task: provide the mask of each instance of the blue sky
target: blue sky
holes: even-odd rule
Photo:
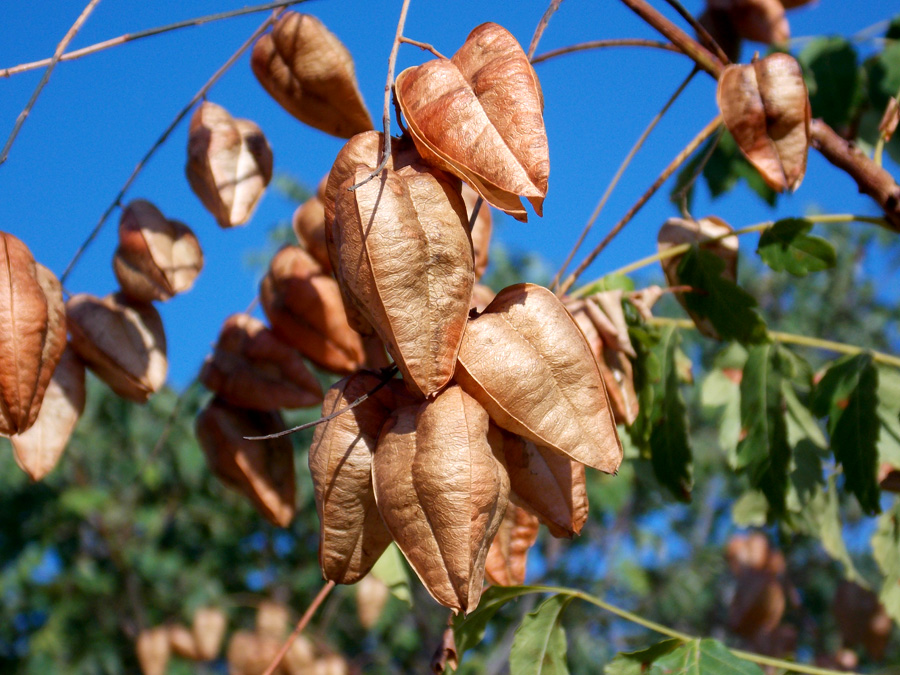
[[[59,275],[139,160],[178,111],[265,17],[259,14],[191,28],[135,42],[71,62],[59,64],[0,171],[0,228],[22,238],[39,260]],[[655,50],[619,49],[570,55],[537,66],[544,93],[551,158],[550,186],[543,219],[532,216],[526,225],[501,216],[496,219],[495,238],[511,249],[537,251],[554,268],[560,264],[632,142],[692,67],[685,57]],[[185,121],[151,161],[125,199],[149,198],[168,216],[191,225],[204,247],[206,266],[192,291],[159,306],[168,333],[171,383],[180,388],[194,376],[226,317],[247,307],[257,292],[257,272],[246,264],[247,253],[263,249],[271,225],[290,218],[294,206],[270,190],[248,226],[221,231],[190,190],[184,177],[187,125]],[[212,90],[208,99],[260,124],[274,151],[276,169],[313,187],[328,170],[343,141],[303,126],[271,100],[252,76],[246,54]],[[375,119],[379,119],[388,57],[401,3],[315,0],[297,8],[318,16],[353,52],[362,93]],[[596,243],[676,153],[716,113],[713,81],[698,76],[649,140],[604,211],[588,243]],[[405,34],[452,55],[473,27],[489,19],[507,27],[526,47],[547,2],[517,2],[412,0]],[[774,217],[800,215],[813,206],[828,212],[874,213],[874,207],[848,179],[811,152],[805,184],[774,211],[740,189],[711,205],[703,189],[693,211],[697,217],[714,212],[738,227]],[[83,7],[81,0],[45,0],[26,3],[4,3],[0,40],[0,68],[47,57]],[[70,46],[74,49],[125,33],[246,5],[232,0],[139,3],[103,0]],[[566,0],[546,31],[539,52],[590,39],[657,36],[616,0]],[[896,0],[824,1],[790,12],[792,35],[833,34],[851,35],[898,11]],[[675,210],[664,196],[653,200],[587,273],[586,280],[654,252],[656,230]],[[117,211],[67,282],[68,291],[104,295],[117,287],[110,264],[117,241]],[[4,140],[42,74],[37,70],[0,81],[0,137]],[[430,58],[413,46],[402,46],[397,71]],[[703,4],[696,0],[683,3],[694,12]]]

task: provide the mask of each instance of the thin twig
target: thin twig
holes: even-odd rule
[[[567,54],[589,50],[616,47],[642,47],[659,49],[681,54],[683,53],[679,48],[669,43],[660,41],[638,38],[625,38],[621,39],[608,39],[589,41],[547,51],[532,58],[531,63],[536,64]]]
[[[724,52],[722,48],[713,37],[699,21],[677,0],[666,0],[666,2],[676,10],[692,27],[695,30],[703,44],[709,49],[714,52],[719,59],[725,64],[730,63],[730,60]]]
[[[438,58],[447,60],[447,58],[437,50],[433,45],[408,38],[401,36],[399,39],[401,43],[409,44],[430,52]]]
[[[81,13],[58,44],[42,77],[25,107],[19,115],[13,128],[0,154],[0,166],[4,163],[15,140],[25,121],[43,89],[47,83],[55,67],[68,45],[101,0],[90,0]]]
[[[711,135],[716,131],[721,123],[721,116],[717,114],[688,144],[670,163],[663,171],[656,180],[628,211],[600,243],[591,252],[568,278],[557,291],[557,295],[562,296],[585,270],[640,210],[644,205],[692,153]]]
[[[781,342],[844,354],[853,355],[865,352],[871,354],[874,361],[900,368],[900,357],[885,353],[862,348],[858,346],[804,335],[768,330],[767,334],[774,340]],[[648,323],[661,326],[665,325],[683,329],[696,329],[694,322],[688,319],[677,319],[661,317],[652,317]]]
[[[59,61],[70,61],[108,49],[141,39],[154,36],[188,27],[193,27],[213,22],[307,2],[309,0],[280,0],[276,2],[242,8],[235,10],[197,17],[161,26],[126,34],[87,46],[61,55]],[[48,65],[53,59],[47,58],[6,68],[0,70],[0,77],[8,77]]]
[[[692,218],[688,207],[687,198],[688,194],[691,189],[705,169],[707,164],[711,159],[725,131],[724,125],[716,135],[701,159],[692,176],[678,192],[672,195],[673,200],[678,202],[683,216],[686,218]]]
[[[318,608],[335,586],[334,580],[329,580],[321,589],[298,622],[296,626],[264,672],[263,675],[271,675],[276,670],[293,643],[305,628]]]
[[[661,109],[652,119],[623,160],[578,238],[552,282],[551,289],[557,285],[598,218],[625,171],[650,134],[691,81],[698,69],[694,67]]]
[[[482,207],[484,203],[484,197],[479,196],[475,203],[468,225],[468,229],[470,233],[473,231],[475,223]]]
[[[64,284],[72,270],[86,250],[98,235],[111,214],[120,205],[124,196],[146,164],[163,144],[178,125],[187,115],[196,103],[202,99],[212,87],[234,64],[241,56],[272,23],[282,13],[283,9],[276,9],[253,33],[238,49],[210,78],[180,111],[156,141],[138,163],[114,199],[101,216],[99,220],[83,243],[79,247],[60,278],[60,282]]]
[[[245,440],[265,440],[277,438],[288,435],[329,422],[331,420],[353,409],[365,401],[376,393],[388,383],[398,371],[397,365],[393,365],[381,370],[381,381],[375,387],[346,406],[328,415],[311,422],[299,425],[282,431],[267,435],[262,436],[244,437]]]
[[[531,60],[535,52],[545,30],[553,14],[558,10],[563,0],[552,0],[542,16],[537,25],[531,41],[527,55],[528,59]]]
[[[403,0],[395,36],[389,58],[387,80],[385,86],[383,112],[383,130],[384,142],[382,159],[378,166],[363,180],[359,183],[349,187],[347,191],[354,191],[367,183],[380,173],[385,167],[391,155],[391,118],[390,111],[396,62],[409,6],[411,0]]]

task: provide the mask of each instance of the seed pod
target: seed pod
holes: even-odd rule
[[[41,408],[34,425],[24,432],[10,437],[16,462],[29,476],[33,482],[41,480],[56,466],[84,409],[85,401],[85,369],[83,363],[70,348],[64,351],[47,388]]]
[[[283,658],[281,665],[281,669],[285,675],[311,675],[313,671],[316,660],[314,647],[311,641],[303,635],[298,635],[294,640]]]
[[[280,250],[271,261],[270,267],[260,286],[261,303],[275,335],[325,370],[341,374],[353,372],[366,360],[361,336],[350,327],[339,287],[306,252],[296,246],[289,246]]]
[[[728,66],[720,76],[717,91],[717,102],[725,123],[741,151],[773,190],[780,192],[798,189],[805,174],[810,135],[810,105],[807,90],[799,63],[788,54],[776,53],[750,64]]]
[[[168,219],[152,204],[144,200],[134,200],[123,210],[119,227],[119,245],[113,260],[113,268],[123,293],[135,301],[148,303],[155,300],[164,301],[190,289],[203,266],[203,255],[197,238],[188,226],[180,222]]]
[[[341,656],[333,653],[324,655],[316,661],[312,675],[349,675],[350,670],[346,660]]]
[[[259,635],[246,631],[236,631],[230,639],[226,656],[229,666],[229,675],[261,675],[277,654],[281,646],[281,640],[265,635]]]
[[[212,660],[216,658],[221,648],[226,629],[227,619],[223,611],[217,608],[208,607],[199,609],[194,613],[191,630],[196,643],[199,656],[201,660]]]
[[[481,316],[469,320],[461,345],[455,377],[457,383],[483,405],[498,426],[609,474],[615,472],[623,455],[605,386],[589,346],[572,317],[555,295],[545,288],[531,284],[518,284],[502,290]]]
[[[790,29],[785,14],[785,4],[780,0],[707,0],[708,8],[713,11],[724,12],[728,17],[736,32],[741,38],[766,44],[781,44],[787,42],[790,38]]]
[[[588,516],[588,503],[584,466],[547,448],[539,446],[518,436],[503,432],[503,451],[511,486],[511,499],[533,513],[546,525],[553,537],[570,538],[579,534]]]
[[[489,263],[489,253],[492,231],[492,219],[489,205],[483,201],[471,231],[471,237],[473,245],[474,263],[474,270],[476,282],[482,277]],[[466,205],[468,222],[472,222],[472,213],[476,204],[480,197],[468,184],[463,183],[461,193]]]
[[[384,582],[371,574],[367,574],[356,587],[356,595],[357,613],[361,626],[369,631],[378,621],[390,596],[390,590]]]
[[[299,353],[279,340],[262,322],[246,314],[235,314],[224,322],[213,354],[204,364],[199,377],[204,386],[232,405],[257,410],[269,410],[301,408],[319,405],[323,397],[321,386],[315,376],[308,370]]]
[[[170,645],[168,631],[166,627],[162,626],[141,631],[137,638],[136,649],[138,659],[143,675],[164,675],[170,658]]]
[[[455,613],[474,610],[481,596],[486,555],[506,509],[509,491],[509,480],[500,458],[502,440],[494,429],[489,433],[489,416],[475,400],[456,386],[451,386],[430,401],[396,410],[382,430],[372,464],[374,489],[378,508],[391,535],[432,596]]]
[[[181,657],[191,660],[202,660],[199,653],[198,647],[193,633],[186,627],[180,624],[174,624],[167,627],[169,641],[172,652]]]
[[[407,405],[412,402],[401,387],[384,386],[350,411],[316,427],[309,453],[309,466],[314,486],[316,507],[320,522],[319,562],[325,579],[346,584],[355,583],[365,576],[392,540],[377,510],[372,484],[372,458],[379,432],[392,411],[400,404]],[[322,415],[326,416],[352,403],[378,386],[381,380],[372,373],[360,372],[339,381],[328,390],[322,408]]]
[[[843,580],[839,585],[835,594],[832,609],[845,647],[864,646],[872,659],[878,662],[882,659],[893,628],[890,616],[876,594],[850,581]]]
[[[490,288],[482,284],[476,283],[473,288],[472,298],[470,304],[470,309],[474,309],[480,313],[484,311],[487,306],[491,303],[496,295]]]
[[[262,87],[286,110],[302,122],[332,135],[348,138],[357,133],[372,129],[373,125],[358,88],[352,56],[343,44],[314,16],[288,11],[276,22],[271,33],[262,36],[255,45],[251,54],[251,66]]]
[[[522,585],[525,581],[528,550],[533,546],[537,538],[539,526],[539,519],[523,508],[510,503],[487,555],[485,569],[486,575],[492,584],[506,586]]]
[[[13,235],[0,232],[0,335],[0,434],[9,435],[24,432],[34,424],[53,372],[60,359],[66,343],[66,316],[59,282],[50,270],[35,262],[28,247]]]
[[[206,101],[199,106],[192,116],[189,129],[186,174],[193,191],[223,229],[247,223],[272,177],[273,159],[271,148],[259,127],[250,120],[232,118],[228,111],[216,104]]]
[[[287,633],[289,625],[289,610],[286,606],[279,602],[269,600],[265,600],[258,605],[256,619],[256,633],[280,640],[284,638]]]
[[[492,205],[525,222],[527,217],[519,197],[526,197],[540,216],[546,194],[549,171],[549,153],[542,114],[543,100],[539,81],[527,57],[513,36],[505,29],[495,23],[485,23],[474,29],[452,59],[438,59],[404,70],[395,80],[396,97],[419,153],[435,166],[459,176]]]
[[[271,434],[286,429],[279,413],[240,409],[214,398],[198,416],[195,431],[211,471],[227,486],[244,495],[267,520],[280,527],[287,527],[293,518],[295,510],[295,481],[293,451],[290,441],[286,436],[257,442],[244,438]]]
[[[716,216],[710,216],[699,220],[691,220],[679,218],[671,218],[666,221],[658,233],[658,251],[662,253],[676,246],[685,245],[698,245],[710,239],[725,237],[716,242],[704,245],[704,249],[714,254],[726,263],[720,277],[735,283],[737,279],[738,247],[737,237],[724,236],[734,231],[730,225]],[[718,340],[720,336],[709,319],[699,316],[688,308],[682,293],[675,293],[676,298],[689,314],[700,332],[708,337]],[[682,283],[677,271],[684,255],[677,255],[661,260],[661,265],[669,286],[678,286]]]
[[[370,181],[353,192],[344,190],[338,193],[334,226],[335,241],[341,258],[337,270],[343,285],[363,315],[373,326],[401,371],[409,390],[431,397],[450,381],[467,317],[474,279],[472,246],[467,229],[465,206],[457,185],[422,165],[408,165],[396,171],[386,169],[377,180]],[[341,185],[345,188],[361,181],[368,175],[368,169],[359,165],[354,176]]]
[[[317,196],[313,196],[296,209],[292,218],[292,228],[299,242],[303,244],[305,249],[322,268],[323,273],[331,275],[333,271],[328,253],[325,231],[325,214],[323,202]]]
[[[70,298],[66,305],[72,347],[89,368],[119,396],[142,404],[165,383],[167,373],[166,340],[161,318],[153,305],[132,302],[120,294],[110,295],[102,299],[86,294],[79,294]]]

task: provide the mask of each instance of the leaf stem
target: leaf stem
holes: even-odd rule
[[[770,330],[766,333],[773,339],[780,342],[851,355],[866,353],[871,354],[874,361],[900,368],[900,357],[885,353],[866,349],[858,346],[824,339],[791,333]],[[683,329],[697,329],[692,320],[686,319],[678,319],[662,317],[652,317],[649,321],[652,325],[665,326],[672,326]]]
[[[638,38],[625,38],[621,39],[608,39],[588,41],[548,51],[534,57],[531,61],[533,65],[544,62],[562,55],[583,51],[616,47],[640,47],[653,48],[682,54],[681,50],[670,43],[660,41]]]
[[[599,244],[586,257],[560,287],[557,292],[557,296],[562,296],[575,282],[578,278],[606,247],[632,219],[666,181],[708,137],[715,133],[721,123],[721,115],[716,115],[676,156],[662,172],[656,180],[632,206]]]
[[[675,630],[669,627],[644,618],[634,613],[604,601],[596,597],[577,590],[562,587],[532,586],[531,591],[538,593],[551,593],[564,595],[582,600],[626,620],[663,635],[686,642],[690,642],[699,639],[695,636]],[[847,671],[839,671],[802,664],[728,647],[729,651],[739,658],[759,664],[783,669],[790,672],[804,673],[808,675],[847,675]]]
[[[8,138],[0,154],[0,166],[6,161],[10,150],[24,123],[55,68],[67,46],[72,40],[101,0],[90,0],[87,4],[57,46],[42,77],[25,107],[20,113]]]
[[[319,607],[335,586],[334,580],[328,580],[313,600],[300,619],[294,629],[266,669],[262,675],[271,675],[276,670],[293,643],[305,628]]]
[[[527,58],[532,61],[534,54],[546,28],[549,23],[550,19],[559,8],[563,0],[550,0],[549,4],[537,25],[528,49]]]
[[[63,53],[58,60],[63,61],[70,61],[114,47],[122,45],[133,41],[189,27],[197,26],[217,21],[302,3],[308,0],[280,0],[276,2],[272,2],[189,19],[161,26],[125,34],[99,42],[77,50]],[[36,61],[0,69],[0,77],[7,77],[39,68],[50,64],[53,59],[47,58]]]
[[[625,171],[637,153],[642,147],[648,137],[688,85],[698,71],[695,66],[665,103],[659,112],[655,115],[634,144],[620,165],[571,250],[551,283],[551,288],[556,287],[575,255],[598,218]]]
[[[86,250],[98,235],[115,208],[120,206],[124,196],[144,167],[156,152],[166,141],[177,126],[187,115],[196,103],[205,97],[214,84],[234,65],[240,57],[274,21],[284,11],[276,8],[272,13],[208,80],[179,112],[137,164],[131,174],[87,237],[77,250],[60,277],[61,284],[65,285],[67,279],[74,267]]]
[[[390,111],[396,63],[399,47],[401,43],[407,15],[411,0],[403,0],[403,2],[391,51],[389,56],[387,80],[385,85],[383,111],[383,130],[384,142],[382,159],[378,166],[364,179],[360,183],[351,186],[346,190],[353,191],[369,182],[384,169],[391,156],[391,118]]]

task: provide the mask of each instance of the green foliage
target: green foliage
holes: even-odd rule
[[[678,648],[682,645],[682,640],[671,638],[646,648],[632,652],[624,652],[617,654],[615,658],[604,667],[604,675],[642,675],[654,661]]]
[[[853,45],[842,36],[815,38],[806,45],[797,57],[803,69],[806,82],[808,88],[813,117],[822,117],[831,127],[840,128],[849,123],[854,109],[858,104],[861,93],[862,80],[860,70],[857,64],[857,52]]]
[[[649,670],[651,675],[761,675],[762,671],[757,665],[737,657],[718,641],[709,639],[689,641],[655,661]]]
[[[760,238],[757,251],[763,261],[773,270],[777,272],[786,271],[795,276],[801,277],[810,273],[832,268],[836,265],[837,257],[833,246],[826,239],[806,234],[812,229],[812,224],[809,220],[792,218],[778,221],[764,231]]]
[[[562,616],[573,598],[561,594],[552,596],[541,604],[538,609],[525,617],[515,633],[510,654],[510,675],[569,675],[566,660],[567,647],[565,633],[561,624]]]

